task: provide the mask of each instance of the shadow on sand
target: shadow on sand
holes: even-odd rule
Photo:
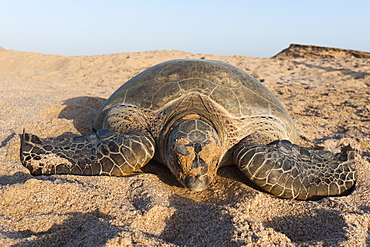
[[[323,242],[323,246],[340,246],[342,242],[347,240],[345,229],[347,226],[339,211],[320,209],[316,209],[311,213],[298,216],[293,216],[275,217],[270,221],[264,222],[264,226],[273,228],[276,231],[284,234],[293,242],[300,245],[307,246],[315,245],[319,242]]]
[[[113,219],[113,217],[102,213],[98,210],[86,213],[76,212],[67,214],[69,217],[60,224],[54,224],[49,230],[41,232],[36,232],[29,230],[13,232],[5,232],[1,231],[1,233],[12,239],[23,239],[19,243],[12,245],[13,247],[24,246],[100,246],[104,246],[109,239],[113,238],[122,230],[118,227],[112,225],[109,221]],[[34,240],[28,240],[32,235]]]
[[[244,242],[236,242],[232,240],[235,229],[233,222],[233,216],[223,207],[206,203],[200,203],[193,200],[176,195],[172,195],[170,198],[170,203],[176,210],[170,218],[166,220],[166,227],[160,235],[159,238],[160,238],[167,242],[181,246],[239,246],[247,243]]]
[[[58,117],[61,118],[72,120],[75,127],[82,135],[86,135],[92,133],[93,126],[95,118],[99,110],[102,105],[106,100],[106,99],[98,97],[91,97],[86,96],[73,98],[67,100],[62,104],[66,106],[60,113]]]

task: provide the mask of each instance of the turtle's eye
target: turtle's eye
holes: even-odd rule
[[[182,155],[188,155],[190,154],[188,150],[187,149],[186,145],[182,144],[180,144],[176,146],[176,148],[175,152]]]

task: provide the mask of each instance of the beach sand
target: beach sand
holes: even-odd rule
[[[156,245],[175,246],[370,246],[370,116],[370,59],[341,56],[328,59],[320,56],[295,58],[259,58],[240,56],[223,56],[194,54],[178,51],[157,51],[89,56],[64,56],[0,49],[0,209],[0,246],[151,246]],[[216,179],[206,191],[192,192],[182,187],[165,166],[152,162],[145,167],[142,172],[128,177],[58,175],[33,177],[19,161],[20,135],[24,129],[41,137],[63,137],[90,134],[94,118],[101,104],[123,83],[146,68],[164,61],[179,58],[200,58],[224,61],[243,69],[261,81],[280,99],[290,114],[299,132],[301,146],[321,148],[336,152],[349,143],[356,151],[356,164],[358,180],[354,190],[349,196],[327,198],[317,201],[301,201],[281,199],[247,186],[246,180],[235,166],[221,168]]]

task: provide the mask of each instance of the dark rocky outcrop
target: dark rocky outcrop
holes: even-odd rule
[[[366,52],[346,49],[326,47],[317,46],[309,45],[292,44],[288,47],[271,58],[282,59],[307,58],[308,59],[343,59],[364,58],[370,58],[370,52]]]

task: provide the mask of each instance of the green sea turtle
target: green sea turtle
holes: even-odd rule
[[[21,162],[33,175],[50,174],[104,175],[125,176],[139,169],[154,159],[166,165],[181,183],[190,190],[199,191],[206,189],[214,177],[218,168],[227,165],[235,164],[248,179],[264,190],[280,198],[310,199],[346,194],[355,183],[354,153],[350,148],[337,154],[327,151],[311,149],[297,146],[298,137],[292,120],[278,99],[260,82],[242,70],[229,64],[217,61],[180,59],[165,62],[149,68],[122,85],[102,106],[96,118],[94,126],[96,133],[70,138],[49,138],[41,139],[34,135],[25,133],[21,136]]]

